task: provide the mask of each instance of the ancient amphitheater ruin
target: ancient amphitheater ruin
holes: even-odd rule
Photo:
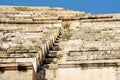
[[[101,14],[95,15],[84,13],[86,12],[74,11],[60,8],[38,7],[28,7],[4,6],[0,6],[0,80],[120,80],[120,14]]]

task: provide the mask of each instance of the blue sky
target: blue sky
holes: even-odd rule
[[[113,13],[120,13],[120,0],[0,0],[0,5],[5,5],[20,6],[44,6],[57,7],[61,7],[67,9],[75,10],[80,11],[85,11],[86,13],[99,14],[105,14],[106,12],[106,14],[110,13],[108,14]]]

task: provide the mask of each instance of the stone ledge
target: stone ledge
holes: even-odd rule
[[[111,22],[120,21],[120,19],[86,19],[84,20],[85,19],[81,20],[82,23],[89,22]]]
[[[0,23],[4,23],[13,24],[54,24],[61,23],[61,20],[54,20],[50,21],[52,20],[48,21],[41,21],[43,20],[39,21],[32,21],[32,19],[30,20],[25,19],[27,20],[16,20],[18,21],[14,20],[10,20],[6,19],[7,20],[0,20]]]
[[[88,60],[76,61],[69,61],[59,62],[58,65],[66,64],[70,65],[68,64],[81,64],[86,63],[84,64],[93,63],[120,63],[120,59],[109,59],[107,60]]]

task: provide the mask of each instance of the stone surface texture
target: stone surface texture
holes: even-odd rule
[[[96,15],[88,14],[84,12],[70,10],[61,8],[39,7],[31,7],[11,6],[0,6],[0,80],[56,80],[110,80],[120,80],[120,14],[100,14]]]

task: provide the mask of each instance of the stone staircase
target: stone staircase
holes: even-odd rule
[[[57,73],[58,63],[57,65],[58,60],[61,56],[61,52],[62,52],[59,46],[59,41],[60,43],[59,39],[61,38],[62,32],[61,30],[56,38],[55,43],[54,41],[52,48],[51,46],[48,54],[47,54],[43,63],[41,66],[41,67],[38,73],[38,80],[57,80],[56,76],[58,75],[56,75]],[[42,74],[43,71],[44,74]]]

